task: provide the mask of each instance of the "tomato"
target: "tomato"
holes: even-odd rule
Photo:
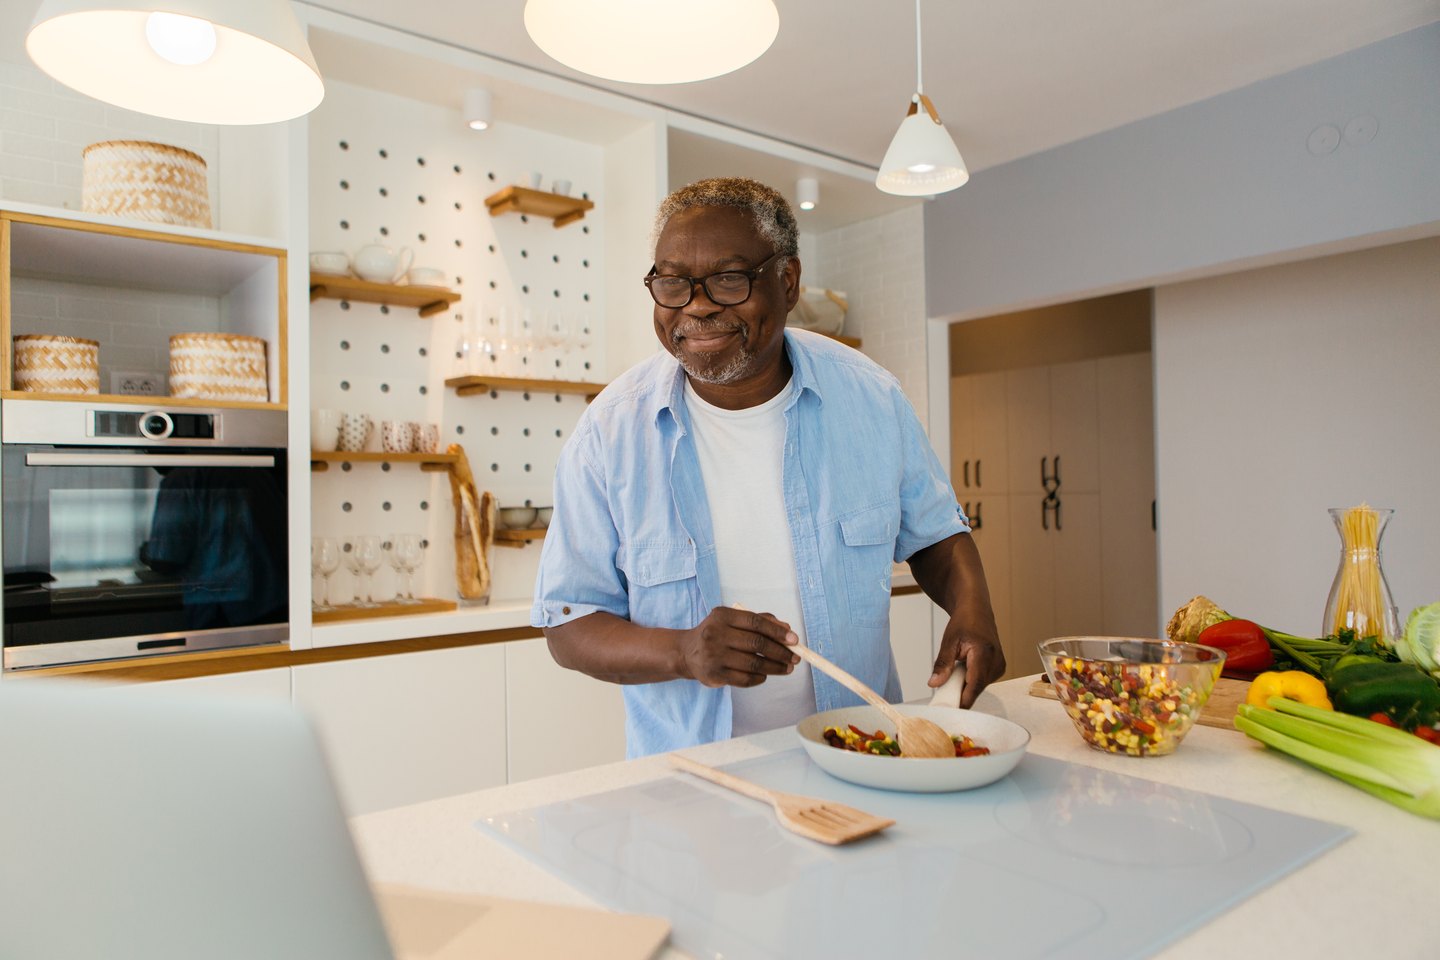
[[[1197,642],[1204,645],[1216,647],[1226,652],[1225,668],[1234,670],[1259,672],[1267,670],[1274,665],[1274,658],[1268,638],[1262,628],[1254,622],[1240,619],[1233,619],[1212,624],[1199,634]]]

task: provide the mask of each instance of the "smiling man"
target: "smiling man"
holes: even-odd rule
[[[665,198],[655,220],[654,266],[643,279],[654,301],[654,329],[666,352],[640,363],[608,386],[588,408],[561,455],[532,614],[558,664],[625,686],[628,754],[638,756],[792,724],[812,712],[860,702],[855,696],[796,657],[789,647],[802,642],[896,701],[901,691],[887,634],[892,561],[907,560],[921,588],[950,614],[930,685],[942,685],[957,661],[968,668],[962,706],[1005,670],[982,566],[951,487],[896,379],[858,352],[825,337],[784,327],[799,294],[798,229],[789,205],[776,191],[752,180],[719,177],[691,184]]]

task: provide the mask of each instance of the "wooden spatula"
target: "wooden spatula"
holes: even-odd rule
[[[815,667],[826,673],[879,710],[895,726],[902,756],[914,758],[955,758],[955,742],[946,731],[933,721],[903,714],[865,684],[824,657],[802,645],[796,645],[790,649]]]
[[[833,845],[843,844],[872,835],[894,824],[895,820],[882,818],[844,805],[814,798],[771,790],[673,752],[669,757],[674,766],[746,796],[772,804],[780,823],[792,832],[810,839]]]

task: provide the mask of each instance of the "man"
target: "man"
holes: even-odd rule
[[[887,635],[892,561],[907,559],[921,588],[950,614],[930,686],[941,686],[958,660],[968,669],[962,705],[1005,670],[981,563],[950,485],[896,379],[860,353],[814,333],[784,329],[799,292],[798,230],[792,211],[778,192],[749,179],[719,178],[694,183],[668,196],[657,214],[654,266],[644,280],[655,302],[654,328],[665,351],[637,365],[608,386],[587,409],[561,455],[532,614],[558,664],[625,685],[628,753],[634,757],[794,723],[813,712],[858,702],[854,695],[801,661],[788,647],[803,642],[895,701],[901,694]]]

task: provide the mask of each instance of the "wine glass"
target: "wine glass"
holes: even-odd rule
[[[413,595],[413,572],[418,569],[423,558],[423,540],[419,534],[392,534],[391,539],[392,549],[390,558],[398,573],[400,586],[396,600],[402,603],[413,604],[421,602]]]
[[[380,605],[374,596],[373,575],[380,567],[384,560],[384,551],[382,538],[374,535],[368,535],[357,538],[356,549],[360,569],[365,587],[363,595],[366,601],[364,605],[372,607]]]
[[[324,537],[312,538],[312,575],[322,576],[322,588],[320,597],[313,605],[314,610],[331,610],[329,590],[330,577],[339,568],[341,560],[339,545],[335,539]]]
[[[362,569],[359,557],[359,542],[361,538],[357,535],[352,535],[344,538],[340,546],[344,567],[351,576],[352,585],[350,602],[352,606],[362,607],[373,606],[366,601],[361,589]]]

